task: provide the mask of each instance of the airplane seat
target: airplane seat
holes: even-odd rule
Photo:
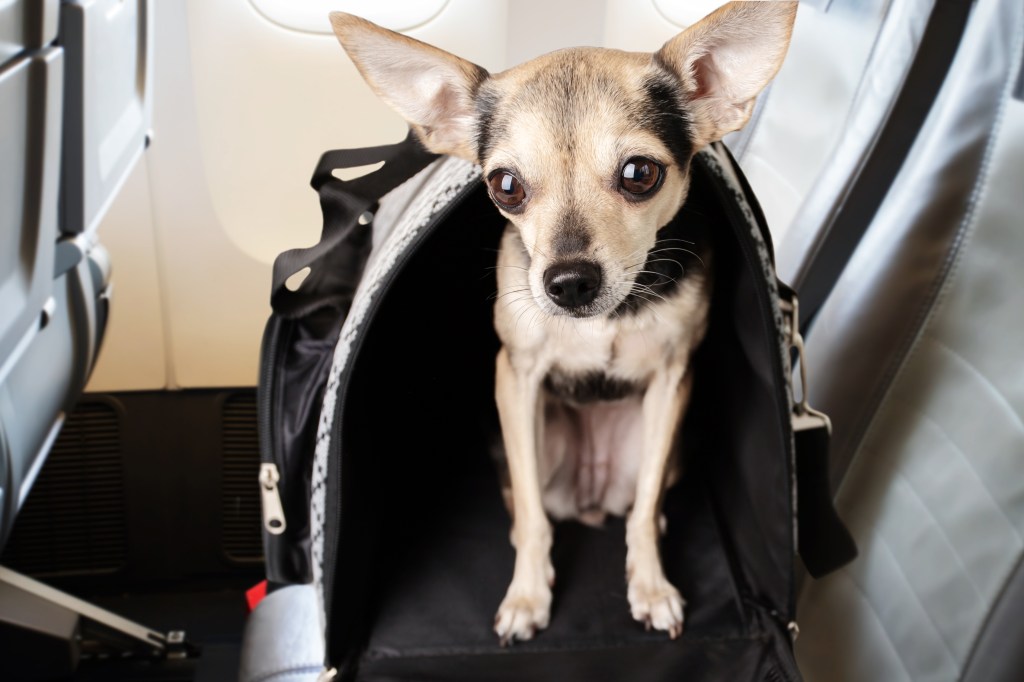
[[[0,291],[0,518],[0,550],[9,536],[13,523],[43,465],[67,414],[82,393],[96,361],[106,325],[111,290],[109,257],[99,241],[98,225],[142,152],[148,124],[149,0],[12,0],[0,6],[0,54],[9,59],[0,68]],[[80,621],[99,621],[109,636],[135,628],[131,622],[0,566],[0,654],[6,673],[16,679],[49,679],[72,674],[82,646]]]
[[[851,209],[845,202],[854,187],[869,167],[868,161],[885,158],[893,175],[904,155],[897,150],[879,148],[879,140],[896,107],[937,4],[936,0],[804,0],[800,5],[788,58],[746,127],[731,136],[729,142],[758,196],[775,236],[778,275],[800,292],[804,267],[817,255],[815,245],[827,234],[838,215]],[[869,181],[885,182],[878,174]]]
[[[14,1],[0,7],[0,56],[7,60],[0,68],[0,230],[0,421],[6,439],[8,480],[0,476],[5,502],[0,508],[0,548],[6,539],[18,509],[24,501],[68,412],[84,389],[101,344],[109,307],[110,265],[96,227],[143,150],[148,121],[147,77],[148,22],[146,0]]]
[[[860,557],[839,572],[803,585],[798,608],[801,634],[796,644],[799,664],[808,682],[857,680],[998,682],[1018,680],[1024,667],[1024,622],[1018,617],[1024,602],[1024,368],[1021,358],[1024,324],[1019,295],[1024,289],[1021,176],[1024,171],[1024,8],[1018,0],[976,0],[949,72],[908,156],[864,236],[810,329],[806,344],[812,403],[832,416],[831,473],[839,510],[859,545]]]
[[[57,413],[14,413],[19,398],[11,394],[12,381],[44,329],[54,309],[54,247],[57,237],[64,55],[61,48],[51,46],[57,34],[58,1],[39,2],[21,1],[5,3],[0,9],[0,419],[4,453],[0,471],[0,547],[4,541],[21,498],[20,490]]]

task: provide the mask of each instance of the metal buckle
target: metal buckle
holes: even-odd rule
[[[798,299],[794,293],[792,300],[780,299],[780,305],[785,323],[787,327],[786,332],[790,349],[796,349],[799,361],[800,379],[800,400],[793,405],[792,426],[794,431],[801,431],[824,426],[830,436],[833,429],[828,416],[810,406],[808,395],[807,365],[805,355],[803,338],[800,332],[799,321],[799,303]],[[791,391],[794,387],[791,376],[790,381]]]

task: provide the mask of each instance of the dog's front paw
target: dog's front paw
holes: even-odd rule
[[[674,639],[681,635],[683,628],[683,608],[685,603],[677,589],[662,576],[650,579],[644,579],[634,575],[628,585],[628,598],[633,618],[644,624],[647,629],[652,628],[669,633],[670,638]]]
[[[529,589],[521,589],[513,583],[500,606],[495,619],[495,631],[499,637],[501,646],[506,646],[517,641],[531,640],[537,631],[548,626],[552,598],[551,589],[545,584],[537,585]]]

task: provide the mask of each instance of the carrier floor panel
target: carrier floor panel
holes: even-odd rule
[[[469,476],[438,497],[432,513],[388,525],[388,559],[380,564],[393,567],[385,583],[360,669],[370,680],[395,668],[429,670],[431,659],[466,656],[467,666],[474,661],[492,671],[510,654],[544,655],[598,647],[648,649],[654,656],[669,640],[664,632],[648,632],[631,618],[626,594],[624,520],[611,517],[601,529],[570,522],[556,524],[552,556],[556,574],[551,623],[531,641],[501,649],[492,628],[495,613],[510,579],[515,555],[508,542],[509,518],[500,501],[495,477]],[[697,478],[684,479],[666,496],[667,533],[661,545],[667,574],[687,600],[685,633],[675,645],[688,640],[729,656],[733,644],[736,656],[755,655],[759,645],[736,634],[743,631],[740,601],[732,584],[731,571],[715,526],[713,513]]]

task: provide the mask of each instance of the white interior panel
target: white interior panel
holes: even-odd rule
[[[508,66],[513,66],[546,53],[567,47],[588,46],[604,46],[605,21],[604,0],[559,0],[555,2],[548,0],[515,0],[515,10],[508,13],[507,23],[508,43]]]
[[[424,24],[437,17],[449,0],[390,0],[383,2],[376,0],[303,0],[299,2],[292,0],[249,0],[262,15],[272,22],[282,27],[309,33],[331,34],[330,25],[324,19],[331,11],[341,11],[360,16],[394,31],[409,31]]]
[[[678,27],[685,27],[697,22],[702,18],[716,9],[723,4],[720,0],[687,0],[683,2],[676,0],[651,0],[656,9],[670,22]]]
[[[183,3],[154,3],[156,40],[153,143],[147,155],[167,356],[165,385],[172,387],[253,385],[256,381],[259,341],[269,313],[270,266],[280,250],[315,243],[321,227],[320,204],[307,183],[318,156],[327,149],[389,143],[403,138],[406,125],[370,92],[332,35],[301,32],[270,21],[245,0],[193,0]],[[507,3],[449,0],[434,18],[408,33],[495,70],[505,67]],[[122,361],[109,350],[96,384],[106,390],[143,388],[130,372],[113,366]],[[137,285],[136,277],[121,266],[122,237],[104,231],[103,240],[114,253],[116,298]],[[132,305],[115,302],[114,318],[137,318]],[[145,323],[140,316],[123,334],[138,338]],[[136,305],[155,305],[147,294]]]
[[[606,7],[605,32],[604,47],[631,51],[652,52],[656,50],[668,39],[680,32],[680,26],[671,22],[658,8],[653,0],[607,0]]]
[[[166,358],[159,272],[149,186],[148,155],[144,155],[128,177],[121,192],[114,201],[99,227],[104,245],[108,248],[113,266],[114,286],[107,329],[97,363],[86,390],[96,392],[124,390],[159,390],[167,385]]]
[[[219,226],[239,251],[268,265],[280,251],[295,246],[298,233],[305,244],[314,242],[319,233],[321,211],[307,183],[316,159],[326,149],[386,143],[403,138],[406,124],[370,91],[332,35],[315,35],[288,31],[267,22],[246,2],[198,0],[188,3],[188,26],[196,116],[206,182]],[[410,33],[491,68],[504,62],[504,12],[495,13],[496,3],[463,2],[450,2],[432,22]],[[491,25],[496,39],[484,40],[480,27]]]

